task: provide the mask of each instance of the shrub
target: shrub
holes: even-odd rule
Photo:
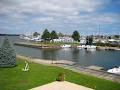
[[[57,78],[56,80],[59,81],[64,81],[65,79],[65,73],[60,73]]]
[[[5,38],[2,46],[0,50],[0,67],[12,67],[16,65],[16,56],[15,52],[10,43],[8,39],[6,38]]]

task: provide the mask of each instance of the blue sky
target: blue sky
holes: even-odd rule
[[[65,34],[73,34],[71,33],[75,30],[77,30],[83,35],[94,34],[98,34],[99,32],[99,24],[100,26],[100,33],[109,35],[110,34],[116,34],[120,33],[120,0],[0,0],[0,33],[4,33],[17,34],[22,33],[27,34],[32,33],[36,31],[40,33],[42,33],[45,28],[48,28],[49,31],[56,30],[57,32],[61,32]]]

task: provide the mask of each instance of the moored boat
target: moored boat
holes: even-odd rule
[[[111,73],[118,74],[120,75],[120,67],[116,68],[115,68],[107,70],[107,72]]]
[[[64,44],[66,45],[62,45],[59,47],[64,48],[70,48],[72,46],[70,45]]]

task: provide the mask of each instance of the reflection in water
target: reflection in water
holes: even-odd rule
[[[120,51],[102,51],[104,50],[98,51],[99,50],[94,51],[90,51],[83,49],[72,48],[56,49],[38,49],[26,47],[18,46],[14,46],[15,49],[17,53],[18,54],[26,56],[30,56],[34,58],[46,59],[63,60],[69,60],[73,61],[82,66],[84,66],[97,65],[105,68],[106,69],[113,68],[115,66],[120,66]],[[9,37],[9,39],[10,39],[12,43],[18,41],[24,41],[22,40],[21,40],[17,37]],[[2,42],[3,37],[0,37],[0,45]]]
[[[42,58],[46,59],[57,60],[57,53],[58,49],[41,49],[42,53],[40,54],[42,54]]]
[[[75,62],[79,62],[79,59],[76,58],[80,58],[79,55],[80,57],[79,53],[79,49],[75,48],[74,47],[71,51],[73,60]]]

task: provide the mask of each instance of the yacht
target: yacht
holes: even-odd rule
[[[87,50],[96,50],[96,46],[92,45],[88,45],[86,46]]]
[[[77,46],[77,48],[82,49],[87,47],[84,45],[79,45],[81,46]]]
[[[64,48],[70,48],[72,46],[70,45],[64,44],[66,45],[62,45],[59,47]]]
[[[107,70],[107,72],[111,73],[118,74],[120,75],[120,67],[116,68],[115,68]]]

